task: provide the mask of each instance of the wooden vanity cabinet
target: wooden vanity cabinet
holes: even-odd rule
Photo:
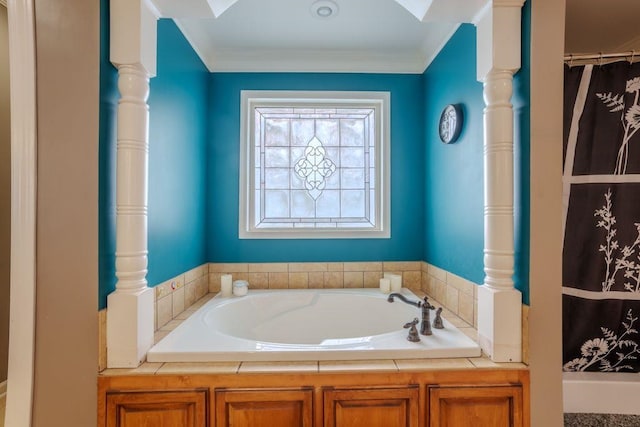
[[[196,427],[473,427],[529,427],[529,372],[525,369],[462,369],[454,370],[335,372],[193,374],[98,376],[98,426],[103,427]]]
[[[215,390],[215,418],[217,427],[312,427],[313,419],[313,390],[309,388],[298,390],[276,389],[229,389]]]
[[[523,394],[522,387],[518,385],[499,385],[497,386],[428,386],[428,393],[429,404],[428,411],[429,427],[467,426],[482,427],[510,427],[523,426]]]
[[[108,427],[138,427],[143,426],[166,427],[204,427],[208,425],[207,399],[208,389],[198,389],[196,390],[161,391],[111,391],[106,394],[106,419],[104,425]]]
[[[362,389],[335,389],[327,388],[323,389],[324,417],[324,427],[418,427],[419,411],[419,387],[417,385],[398,388]]]

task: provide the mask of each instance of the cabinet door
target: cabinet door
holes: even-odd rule
[[[515,426],[519,427],[523,425],[523,399],[521,386],[513,385],[503,386],[429,386],[429,406],[428,411],[429,427],[461,426],[488,427],[510,427]]]
[[[204,427],[208,426],[207,417],[207,398],[208,390],[203,389],[199,390],[173,391],[158,391],[108,392],[106,396],[106,427]]]
[[[419,386],[409,386],[405,388],[366,389],[327,389],[323,390],[324,410],[324,427],[418,427]]]
[[[311,388],[291,390],[283,389],[265,389],[257,390],[225,389],[216,391],[216,427],[312,427],[312,402],[313,394]]]

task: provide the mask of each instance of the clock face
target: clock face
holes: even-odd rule
[[[451,104],[446,106],[441,115],[439,125],[439,136],[443,143],[450,143],[455,142],[459,135],[462,123],[462,116],[460,107]]]

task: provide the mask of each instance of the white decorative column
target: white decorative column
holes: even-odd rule
[[[513,141],[513,111],[511,102],[513,74],[520,68],[521,43],[520,36],[521,8],[524,0],[493,0],[480,16],[477,26],[477,78],[484,83],[484,98],[486,106],[484,113],[484,259],[485,282],[478,290],[478,339],[482,348],[495,362],[518,362],[522,360],[522,306],[521,293],[514,287],[513,276],[514,272]]]
[[[156,23],[158,14],[150,2],[143,0],[111,0],[111,62],[118,68],[118,88],[121,96],[118,104],[117,121],[116,240],[116,290],[107,297],[107,363],[109,368],[124,367],[136,367],[144,360],[146,353],[153,343],[154,331],[154,291],[147,286],[147,210],[148,166],[148,126],[149,114],[147,102],[149,91],[149,78],[155,75],[156,47]]]

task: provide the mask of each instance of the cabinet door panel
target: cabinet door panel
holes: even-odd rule
[[[173,391],[160,391],[108,392],[106,398],[106,427],[112,427],[202,427],[207,426],[207,398],[208,390]]]
[[[324,389],[324,427],[418,427],[418,405],[419,393],[417,385],[405,388],[369,389],[346,389],[342,390]]]
[[[275,426],[282,427],[312,427],[312,389],[292,390],[250,390],[228,389],[216,391],[216,422],[218,427],[271,427]]]
[[[518,386],[497,386],[475,387],[471,386],[459,387],[453,386],[449,387],[429,386],[429,427],[443,427],[467,425],[477,427],[518,427],[523,425],[522,387]]]

